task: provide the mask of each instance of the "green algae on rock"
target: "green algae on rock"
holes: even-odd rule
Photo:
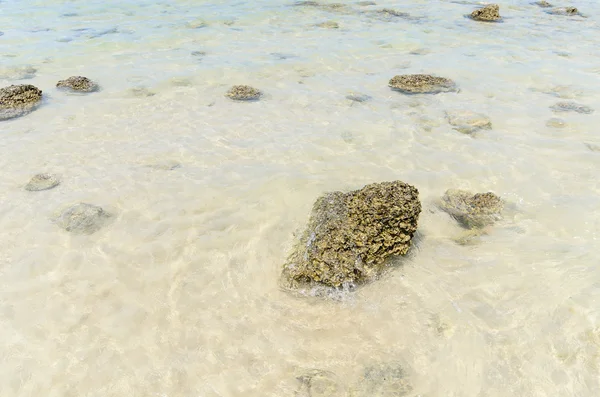
[[[417,188],[400,181],[369,184],[359,190],[343,193],[339,191],[325,194],[317,199],[314,204],[308,226],[285,263],[282,275],[282,283],[284,287],[294,289],[313,284],[322,285],[335,288],[369,282],[376,278],[384,269],[384,260],[393,255],[403,255],[407,253],[411,244],[411,240],[416,230],[421,207]]]
[[[234,100],[241,101],[251,101],[260,99],[263,94],[261,91],[253,87],[246,85],[236,85],[227,90],[226,96]]]
[[[0,121],[18,117],[25,115],[34,110],[41,103],[42,95],[42,91],[33,85],[12,85],[0,89]]]
[[[491,4],[482,8],[475,10],[470,14],[470,18],[477,21],[488,22],[495,22],[500,20],[501,18],[499,11],[499,5],[495,4]]]
[[[108,221],[112,215],[103,210],[101,207],[84,203],[80,203],[65,209],[55,221],[58,226],[74,234],[85,234],[90,235],[101,229]]]
[[[444,194],[439,205],[441,209],[448,213],[465,227],[470,229],[473,228],[482,228],[492,224],[501,219],[501,214],[504,207],[504,203],[501,198],[491,192],[474,194],[470,192],[456,189],[449,189]]]
[[[58,81],[56,85],[58,88],[75,92],[88,93],[97,91],[99,88],[98,84],[86,77],[80,76],[72,76],[66,79]]]
[[[26,186],[25,185],[25,190],[30,191],[39,191],[52,189],[60,184],[60,179],[56,175],[50,174],[38,174],[33,176]]]
[[[457,91],[456,84],[451,80],[446,78],[423,74],[412,74],[410,75],[398,75],[392,78],[388,84],[391,89],[407,94],[433,94],[447,92]]]

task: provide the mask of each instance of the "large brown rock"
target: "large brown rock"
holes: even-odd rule
[[[455,82],[447,78],[423,74],[412,74],[408,75],[398,75],[389,80],[388,86],[394,90],[407,94],[433,94],[447,92],[457,91],[457,87]]]
[[[473,11],[470,15],[471,19],[478,21],[488,22],[492,22],[500,20],[501,18],[499,11],[499,5],[495,4],[491,4],[481,8]]]
[[[407,253],[411,244],[411,240],[416,230],[421,207],[417,188],[400,181],[369,184],[359,190],[346,193],[338,192],[327,193],[315,201],[307,228],[284,265],[282,281],[286,288],[297,288],[315,283],[331,287],[340,287],[346,285],[361,284],[372,280],[380,274],[384,267],[384,260],[393,255],[403,255]]]
[[[22,116],[31,112],[40,104],[42,97],[42,91],[33,85],[12,85],[0,89],[0,121]]]

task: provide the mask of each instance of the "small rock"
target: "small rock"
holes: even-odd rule
[[[80,76],[72,76],[64,80],[60,80],[56,85],[56,87],[72,91],[77,92],[87,93],[96,91],[100,88],[97,84],[86,77]]]
[[[546,126],[553,128],[562,128],[566,127],[566,123],[564,120],[557,118],[551,118],[546,122]]]
[[[490,192],[473,194],[466,191],[455,189],[449,189],[443,196],[439,205],[441,209],[450,214],[466,228],[482,228],[492,224],[501,218],[501,213],[504,207],[502,199]]]
[[[559,102],[550,107],[555,112],[574,112],[584,114],[591,114],[595,110],[590,107],[576,103],[577,102],[564,101],[566,102]]]
[[[52,189],[60,184],[60,180],[56,175],[50,174],[37,174],[31,179],[25,187],[25,190],[30,191],[39,191]]]
[[[488,22],[492,22],[497,21],[501,19],[499,12],[499,5],[495,4],[491,4],[481,8],[473,11],[470,15],[471,19],[478,21]]]
[[[247,85],[234,85],[226,94],[226,96],[234,100],[243,101],[251,101],[260,99],[263,94],[260,90]]]
[[[400,397],[405,396],[410,393],[413,389],[407,378],[406,374],[402,366],[397,363],[383,363],[365,368],[363,375],[358,381],[356,386],[353,387],[350,394],[351,397]]]
[[[295,392],[295,397],[342,397],[342,388],[340,387],[335,375],[331,372],[314,369],[315,370],[310,370],[301,375],[296,378],[300,383],[299,389]]]
[[[128,92],[131,96],[136,97],[150,97],[156,95],[155,93],[144,87],[135,87],[130,89],[129,88]]]
[[[559,15],[570,16],[581,15],[578,9],[574,7],[556,7],[546,12],[553,15]]]
[[[400,181],[369,184],[359,190],[346,193],[338,192],[328,193],[318,198],[314,204],[308,226],[288,258],[282,273],[283,287],[297,289],[316,284],[323,286],[338,288],[372,281],[385,269],[384,260],[393,255],[403,255],[407,253],[411,244],[411,239],[416,231],[418,218],[421,211],[421,204],[418,197],[418,190],[412,186]]]
[[[187,27],[191,29],[196,29],[203,28],[207,26],[207,23],[202,20],[198,20],[194,21],[191,21],[186,24]]]
[[[342,11],[348,9],[347,5],[340,3],[322,3],[315,1],[298,1],[293,5],[301,7],[312,7],[319,8],[326,11]]]
[[[207,55],[207,53],[203,51],[194,51],[190,53],[192,54],[190,55],[198,57],[203,57]]]
[[[333,21],[326,21],[316,25],[317,27],[331,29],[337,29],[339,28],[339,24],[337,22]]]
[[[357,93],[352,93],[348,95],[345,98],[352,101],[361,103],[369,100],[373,98],[369,95]]]
[[[449,92],[457,90],[456,84],[451,80],[446,78],[422,74],[413,74],[411,75],[399,75],[394,77],[390,80],[388,85],[393,89],[408,94],[414,94],[425,93],[432,94],[444,92]]]
[[[12,85],[0,89],[0,121],[22,116],[31,112],[41,103],[42,95],[42,91],[33,85]]]
[[[79,203],[65,210],[56,220],[56,224],[67,231],[76,234],[92,234],[99,230],[107,223],[111,216],[112,215],[104,211],[101,207],[84,203]]]
[[[544,0],[542,0],[540,1],[534,2],[533,4],[543,8],[549,8],[554,6],[548,2]]]
[[[384,9],[377,11],[380,15],[387,18],[391,17],[395,17],[406,18],[411,16],[408,13],[402,12],[392,9],[384,8]]]
[[[491,129],[492,125],[491,120],[486,116],[482,114],[476,113],[466,110],[459,111],[453,111],[445,113],[449,124],[453,126],[455,130],[465,134],[470,134],[482,129]]]
[[[360,1],[356,4],[360,6],[372,6],[377,4],[376,2],[372,1]]]

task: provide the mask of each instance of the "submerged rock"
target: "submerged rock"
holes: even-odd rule
[[[566,123],[563,119],[555,118],[551,118],[546,122],[546,126],[553,128],[562,128],[566,127]]]
[[[86,77],[80,76],[72,76],[64,80],[60,80],[56,85],[56,87],[72,91],[77,92],[87,93],[96,91],[100,88],[97,84]]]
[[[25,190],[30,191],[39,191],[52,189],[60,184],[60,180],[56,175],[50,174],[37,174],[31,179],[25,187]]]
[[[594,112],[594,109],[585,105],[579,104],[575,102],[565,101],[563,102],[559,102],[552,106],[551,105],[551,109],[555,112],[574,112],[584,114],[590,114]]]
[[[574,7],[556,7],[546,12],[553,15],[561,15],[570,16],[581,15],[578,9]]]
[[[456,84],[452,80],[445,78],[422,74],[414,74],[410,75],[399,75],[392,78],[387,85],[393,89],[404,93],[413,94],[425,93],[430,94],[455,91],[457,90]]]
[[[307,371],[296,378],[301,383],[294,395],[296,397],[343,397],[342,387],[339,384],[334,373],[315,369]]]
[[[37,69],[31,66],[14,66],[12,67],[6,67],[0,68],[0,78],[11,80],[18,80],[31,79],[35,77],[37,72]]]
[[[486,116],[482,114],[476,113],[466,110],[460,111],[450,111],[445,114],[449,124],[453,126],[455,130],[465,134],[471,134],[482,129],[491,129],[492,125],[491,120]]]
[[[330,287],[359,284],[373,280],[383,271],[385,259],[393,255],[403,255],[408,252],[412,238],[416,230],[421,207],[417,188],[400,181],[369,184],[359,190],[346,193],[338,192],[328,193],[318,198],[314,204],[308,226],[284,266],[281,279],[286,288],[297,288],[316,283]]]
[[[339,24],[337,22],[333,21],[326,21],[316,25],[317,27],[331,29],[337,29],[339,28]]]
[[[108,221],[112,215],[104,211],[101,207],[84,203],[79,203],[65,210],[56,220],[56,224],[67,231],[76,234],[92,234],[101,229]]]
[[[0,121],[22,116],[31,112],[40,104],[42,97],[42,91],[33,85],[12,85],[0,89]]]
[[[377,4],[376,2],[372,1],[360,1],[356,4],[360,6],[372,6]]]
[[[259,90],[247,85],[234,85],[226,94],[226,96],[234,100],[243,101],[247,101],[258,100],[264,94]]]
[[[405,396],[410,393],[413,389],[407,378],[404,368],[399,363],[383,363],[365,368],[364,373],[355,386],[351,390],[350,397],[400,397]]]
[[[467,191],[455,189],[451,189],[446,191],[440,202],[440,208],[449,214],[462,224],[465,228],[481,228],[492,224],[501,218],[501,214],[504,207],[504,203],[501,198],[490,192],[473,194]]]
[[[548,2],[544,0],[542,0],[540,1],[534,2],[533,4],[543,8],[549,8],[554,6]]]
[[[495,4],[491,4],[481,8],[473,11],[470,15],[471,19],[478,21],[488,22],[492,22],[500,20],[501,18],[499,11],[499,5]]]
[[[338,3],[323,3],[315,1],[298,1],[293,5],[300,7],[312,7],[327,11],[344,11],[348,9],[348,7],[346,4]]]
[[[397,17],[406,18],[411,16],[407,13],[395,10],[394,9],[384,8],[384,9],[377,11],[381,16],[389,18],[393,17]]]
[[[347,94],[346,99],[350,100],[354,102],[358,102],[360,103],[365,102],[371,99],[372,99],[372,97],[368,95],[359,93],[352,93],[348,95]]]

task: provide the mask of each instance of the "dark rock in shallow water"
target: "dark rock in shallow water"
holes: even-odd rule
[[[65,210],[56,220],[56,224],[67,231],[76,234],[92,234],[99,230],[108,222],[112,215],[104,211],[101,207],[84,203],[79,203]]]
[[[533,4],[543,8],[549,8],[554,6],[548,2],[544,0],[542,0],[540,1],[534,2]]]
[[[54,175],[50,174],[37,174],[31,179],[25,187],[25,190],[32,191],[39,191],[51,189],[59,185],[60,181],[58,177]]]
[[[566,102],[558,102],[550,108],[555,112],[574,112],[584,114],[591,114],[595,110],[590,107],[574,102],[564,101]]]
[[[380,15],[387,18],[396,17],[406,18],[411,16],[408,13],[402,12],[392,9],[384,8],[384,9],[377,11]]]
[[[377,4],[376,2],[372,1],[360,1],[356,4],[360,6],[372,6]]]
[[[449,189],[443,196],[440,203],[440,208],[452,216],[464,226],[467,228],[481,228],[492,224],[501,218],[501,214],[504,207],[504,202],[492,192],[472,194],[466,191],[455,189]]]
[[[295,393],[295,397],[343,397],[342,387],[339,384],[334,373],[327,371],[314,369],[306,372],[296,378],[300,382],[300,386]]]
[[[60,80],[56,85],[56,87],[72,91],[77,92],[87,93],[96,91],[100,88],[97,84],[86,77],[80,76],[73,76],[64,80]]]
[[[490,4],[480,9],[474,10],[470,15],[471,19],[478,21],[488,22],[492,22],[499,21],[501,18],[499,12],[499,5],[495,4]]]
[[[307,228],[287,260],[282,273],[282,284],[287,288],[295,289],[314,284],[335,287],[365,283],[374,280],[384,269],[384,260],[393,255],[403,255],[408,252],[412,238],[416,230],[421,207],[417,188],[400,181],[369,184],[359,190],[346,193],[338,192],[327,193],[315,201]]]
[[[0,89],[0,121],[22,116],[31,112],[40,104],[42,97],[42,91],[33,85],[12,85]]]
[[[256,100],[260,99],[263,94],[260,90],[247,85],[237,85],[230,88],[230,90],[226,94],[226,96],[234,100],[241,101],[249,101]]]
[[[340,27],[338,23],[334,21],[326,21],[316,25],[317,27],[331,29],[337,29]]]
[[[350,394],[353,397],[402,397],[412,392],[413,388],[409,382],[406,374],[402,366],[397,363],[383,363],[365,368],[363,375],[358,381],[356,386],[353,387]]]
[[[574,7],[560,7],[558,8],[554,8],[546,12],[553,15],[561,15],[570,16],[581,15],[578,9]]]
[[[393,89],[404,93],[413,94],[427,93],[430,94],[445,92],[457,91],[456,85],[452,80],[445,78],[422,74],[414,74],[410,75],[399,75],[394,77],[389,81],[388,85]]]

